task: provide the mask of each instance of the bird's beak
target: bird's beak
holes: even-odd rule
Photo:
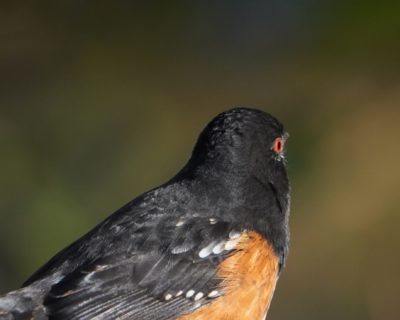
[[[286,141],[290,136],[288,132],[284,132],[282,136],[282,138],[284,141],[285,143]]]

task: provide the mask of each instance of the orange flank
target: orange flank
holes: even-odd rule
[[[261,236],[255,232],[250,232],[241,236],[237,248],[237,252],[225,260],[219,267],[217,275],[223,279],[221,289],[225,294],[209,304],[202,307],[189,314],[183,315],[177,319],[180,320],[264,320],[270,304],[274,291],[277,279],[278,271],[278,258],[275,254],[270,244]]]

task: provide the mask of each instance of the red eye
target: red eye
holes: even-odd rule
[[[283,149],[283,142],[282,138],[276,138],[273,145],[273,148],[276,153],[281,153]]]

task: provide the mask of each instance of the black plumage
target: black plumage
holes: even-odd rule
[[[0,319],[21,319],[25,316],[37,319],[174,319],[211,302],[224,293],[217,272],[219,264],[235,252],[234,242],[237,235],[247,230],[252,230],[262,235],[272,246],[283,266],[288,248],[289,185],[286,173],[284,154],[273,149],[275,139],[286,139],[287,135],[278,120],[266,113],[254,109],[236,108],[220,114],[202,131],[188,164],[170,181],[136,198],[110,216],[91,231],[59,253],[29,278],[20,290],[0,298]],[[14,303],[14,307],[4,301],[16,301],[14,297],[20,298],[24,293],[29,304]]]

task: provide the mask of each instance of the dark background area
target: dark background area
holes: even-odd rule
[[[249,1],[65,1],[1,1],[0,10],[0,293],[15,288],[46,260],[135,196],[165,181],[185,163],[200,130],[216,114],[233,106],[253,106],[272,113],[284,123],[291,136],[287,146],[293,194],[291,223],[292,245],[287,267],[281,276],[268,319],[397,319],[400,282],[399,231],[400,149],[400,1],[303,1],[287,0]]]

